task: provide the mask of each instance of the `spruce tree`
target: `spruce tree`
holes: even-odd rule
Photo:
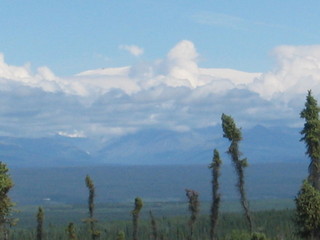
[[[216,232],[216,228],[218,220],[219,209],[221,197],[219,191],[219,183],[220,169],[222,162],[220,158],[220,155],[217,149],[214,149],[213,159],[211,164],[209,166],[210,169],[212,169],[212,201],[210,218],[211,222],[210,235],[210,239],[213,240],[215,239]]]
[[[312,95],[311,89],[309,90],[306,98],[305,107],[301,112],[300,115],[301,118],[305,119],[304,129],[300,132],[302,135],[301,141],[304,141],[306,146],[306,154],[310,159],[308,180],[311,184],[314,187],[318,190],[320,190],[320,122],[319,115],[320,109],[318,106],[317,101]]]
[[[12,180],[9,174],[9,169],[8,169],[6,164],[0,161],[0,230],[4,240],[8,239],[8,226],[10,226],[14,224],[14,219],[11,217],[12,211],[14,204],[11,200],[9,196],[8,197],[9,192],[14,185]]]
[[[311,185],[308,180],[304,182],[299,192],[297,197],[295,199],[296,207],[296,211],[295,222],[297,226],[297,231],[300,237],[307,239],[320,239],[320,231],[319,233],[320,225],[320,192]]]
[[[194,231],[194,227],[199,211],[199,202],[198,198],[199,194],[195,191],[194,190],[186,189],[186,195],[188,199],[188,207],[191,214],[188,224],[190,229],[189,240],[191,240],[193,239]]]
[[[133,220],[132,218],[133,224],[133,240],[138,240],[138,228],[139,218],[140,212],[143,206],[143,202],[141,198],[140,197],[136,197],[135,200],[134,210],[130,213],[132,213]]]
[[[249,226],[249,229],[252,234],[253,231],[253,224],[252,219],[249,208],[249,204],[246,196],[245,185],[244,170],[248,165],[246,158],[241,159],[241,153],[239,149],[239,144],[242,139],[241,129],[237,128],[237,127],[232,117],[224,114],[223,113],[221,117],[222,121],[223,137],[227,138],[231,142],[227,152],[230,156],[236,171],[238,179],[237,187],[240,195],[240,200],[243,210],[244,208],[244,213]]]
[[[89,175],[87,175],[85,179],[85,182],[87,187],[89,191],[88,204],[89,214],[89,218],[85,220],[85,221],[89,223],[91,238],[93,240],[97,239],[100,235],[100,232],[96,230],[95,225],[96,219],[94,219],[94,209],[95,205],[94,204],[95,192],[95,188],[94,184]]]
[[[149,212],[150,218],[152,237],[154,240],[158,240],[158,229],[157,225],[156,220],[153,215],[151,209]]]
[[[301,118],[305,119],[304,127],[301,132],[302,136],[301,141],[305,141],[306,151],[306,155],[310,158],[310,162],[308,170],[309,174],[307,180],[303,184],[296,198],[296,216],[295,221],[298,228],[298,232],[300,236],[306,239],[310,238],[320,240],[320,211],[319,207],[320,203],[320,122],[319,115],[320,109],[315,98],[313,96],[311,90],[309,90],[306,98],[305,107],[300,114]]]
[[[67,230],[66,230],[68,235],[68,239],[71,240],[75,240],[79,239],[77,237],[75,226],[74,223],[70,222],[68,225]]]
[[[42,240],[43,238],[43,233],[44,217],[44,212],[42,207],[40,207],[38,208],[37,217],[37,240]]]

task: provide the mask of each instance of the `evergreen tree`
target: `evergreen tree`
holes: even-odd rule
[[[244,169],[248,166],[247,159],[241,159],[241,154],[239,150],[239,143],[242,139],[241,129],[237,128],[237,127],[232,117],[224,114],[222,114],[222,128],[224,133],[223,137],[227,138],[231,143],[227,152],[231,157],[234,166],[237,174],[238,180],[237,186],[240,196],[240,201],[243,208],[245,216],[247,220],[251,234],[253,231],[253,224],[251,215],[249,209],[249,204],[246,196],[245,187]]]
[[[152,236],[154,240],[158,240],[158,230],[156,221],[152,213],[152,211],[149,211],[149,212],[151,223]]]
[[[0,161],[0,227],[2,235],[4,240],[8,239],[8,226],[10,226],[14,224],[14,219],[11,217],[12,211],[14,204],[8,196],[9,192],[14,185],[9,174],[9,170],[6,165],[6,164]]]
[[[93,240],[97,239],[100,235],[100,232],[95,229],[95,222],[98,220],[94,219],[94,209],[95,205],[94,204],[95,192],[95,188],[94,184],[89,175],[87,175],[85,179],[85,182],[87,187],[89,191],[88,204],[89,214],[89,218],[85,220],[85,221],[89,223],[90,229],[91,239]]]
[[[38,208],[37,217],[37,240],[42,240],[43,238],[43,234],[44,212],[42,207],[40,207]]]
[[[210,236],[211,240],[215,239],[216,232],[216,228],[218,220],[219,209],[221,197],[219,191],[219,185],[220,167],[222,163],[221,158],[220,160],[220,155],[217,149],[214,149],[213,160],[211,164],[209,166],[210,169],[212,169],[212,198],[211,213],[210,217],[211,223]]]
[[[132,210],[133,224],[133,240],[138,240],[138,229],[139,215],[141,210],[143,206],[143,202],[141,198],[137,197],[135,199],[135,204],[133,212]]]
[[[70,222],[68,225],[67,229],[68,239],[71,240],[75,240],[79,239],[77,237],[74,223]]]
[[[298,233],[302,238],[307,239],[314,239],[312,240],[320,239],[320,231],[319,233],[320,225],[320,192],[311,185],[308,181],[304,181],[304,182],[295,200],[296,206],[296,214],[295,221],[298,228]]]
[[[308,183],[304,182],[296,199],[296,223],[298,227],[298,231],[299,235],[305,238],[320,239],[320,218],[318,219],[320,213],[319,208],[320,200],[320,122],[319,115],[320,109],[318,106],[317,101],[312,95],[311,89],[309,90],[306,98],[305,107],[300,114],[301,118],[305,119],[304,127],[301,132],[302,136],[301,141],[304,141],[306,146],[306,154],[310,159],[308,179]]]
[[[188,207],[191,214],[188,224],[189,224],[190,232],[189,239],[191,240],[193,239],[194,231],[194,225],[197,219],[197,218],[199,211],[199,203],[198,196],[199,196],[197,192],[193,190],[187,189],[186,190],[186,195],[188,199],[189,207]]]
[[[306,98],[305,107],[301,112],[300,115],[301,118],[305,119],[304,129],[301,132],[302,136],[301,141],[304,141],[306,146],[306,153],[310,159],[308,180],[311,184],[314,187],[318,190],[320,190],[320,122],[319,115],[320,109],[317,104],[317,100],[312,96],[311,90],[309,90]]]

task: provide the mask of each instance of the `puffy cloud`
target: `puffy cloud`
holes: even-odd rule
[[[45,92],[52,92],[50,93],[59,92],[63,92],[68,94],[79,95],[86,95],[86,90],[81,87],[78,83],[70,82],[66,79],[62,79],[54,75],[54,74],[49,68],[44,66],[37,69],[34,74],[30,69],[30,65],[28,64],[21,66],[13,66],[9,65],[5,62],[3,54],[0,54],[0,85],[2,86],[2,90],[15,90],[19,86],[24,86],[28,87],[41,89]]]
[[[276,48],[273,53],[277,64],[275,70],[266,73],[249,85],[249,89],[258,93],[264,98],[270,100],[273,98],[281,98],[287,102],[299,95],[303,94],[305,95],[308,89],[311,89],[318,94],[320,94],[320,45],[315,45],[313,46],[281,46]]]
[[[166,68],[167,74],[167,84],[171,86],[179,86],[183,85],[188,86],[188,85],[194,88],[198,85],[198,77],[199,73],[198,72],[199,68],[196,62],[198,54],[193,43],[185,40],[178,43],[174,48],[170,50],[165,61]]]
[[[134,56],[139,56],[143,54],[144,52],[145,51],[141,48],[135,45],[120,45],[119,47],[120,49],[128,51],[128,52]]]
[[[199,55],[193,43],[185,40],[176,44],[163,59],[152,62],[140,62],[135,65],[116,68],[97,69],[88,71],[66,78],[57,77],[48,67],[40,67],[33,74],[29,65],[21,66],[11,66],[5,63],[3,55],[0,56],[0,119],[1,129],[0,134],[9,135],[41,136],[51,134],[59,134],[72,137],[91,136],[102,136],[108,138],[133,132],[143,128],[158,128],[173,129],[177,131],[187,131],[194,128],[206,127],[220,122],[220,116],[222,112],[232,114],[242,127],[248,124],[263,124],[267,125],[288,124],[295,125],[299,121],[298,114],[303,105],[306,90],[312,88],[315,92],[320,94],[320,46],[308,46],[302,47],[282,46],[275,49],[274,54],[277,64],[275,69],[266,73],[250,73],[229,69],[210,69],[200,68],[197,62]]]

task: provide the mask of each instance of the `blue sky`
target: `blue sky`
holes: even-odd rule
[[[6,0],[1,2],[0,17],[0,135],[31,136],[44,136],[58,134],[69,136],[117,136],[138,131],[144,128],[155,128],[187,131],[219,124],[222,112],[233,115],[241,126],[249,127],[256,125],[301,127],[299,112],[302,108],[307,90],[312,89],[316,97],[320,99],[320,1],[245,1],[150,1],[137,0],[125,1],[31,1],[12,1]]]
[[[152,1],[148,0],[118,1],[57,1],[2,1],[0,12],[0,50],[9,64],[20,65],[30,62],[32,67],[46,66],[59,76],[66,76],[90,69],[105,67],[117,67],[129,65],[138,61],[149,61],[163,57],[171,47],[181,40],[189,40],[194,43],[200,55],[199,65],[205,67],[231,68],[246,71],[257,72],[269,70],[273,65],[273,60],[269,55],[276,46],[283,45],[305,45],[318,44],[320,36],[320,19],[318,11],[320,6],[318,1],[192,1]],[[119,45],[135,45],[144,49],[144,54],[137,58],[120,49]]]

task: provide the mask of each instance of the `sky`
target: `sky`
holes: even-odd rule
[[[222,112],[232,115],[241,126],[248,127],[256,125],[301,127],[299,113],[303,107],[307,90],[311,89],[316,97],[320,99],[320,26],[320,1],[282,0],[256,1],[252,0],[206,1],[170,0],[156,1],[149,0],[113,1],[102,0],[84,1],[39,1],[3,0],[0,6],[0,135],[41,137],[58,134],[72,137],[119,136],[147,128],[171,129],[177,131],[187,131],[219,124]]]

